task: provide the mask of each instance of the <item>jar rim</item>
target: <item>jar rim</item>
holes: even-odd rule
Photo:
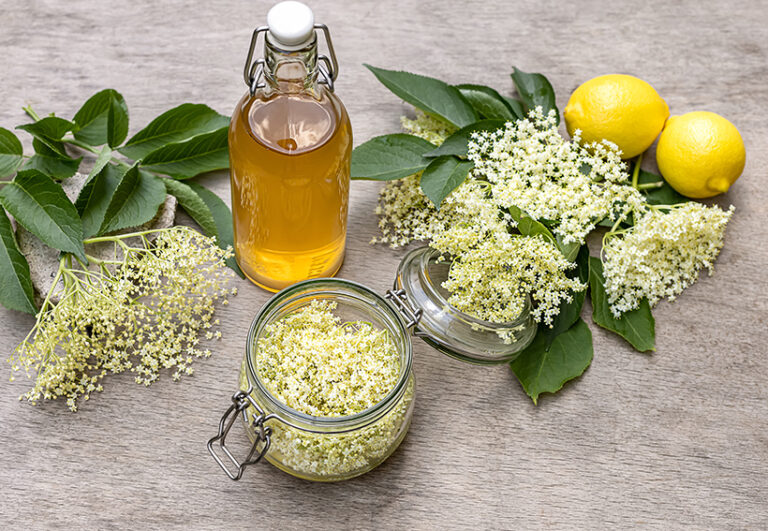
[[[359,283],[343,279],[327,278],[317,278],[299,282],[281,290],[269,299],[262,307],[253,320],[247,336],[246,353],[249,380],[254,383],[277,412],[276,418],[289,426],[306,431],[314,431],[307,427],[332,428],[347,431],[342,428],[357,429],[375,421],[390,411],[405,392],[412,368],[412,345],[407,326],[402,316],[381,296],[369,288]],[[375,312],[388,316],[395,323],[402,339],[403,353],[398,381],[386,396],[374,405],[355,414],[335,417],[322,417],[306,414],[292,408],[275,397],[266,387],[259,376],[254,363],[257,334],[266,319],[279,305],[313,286],[325,289],[307,293],[303,296],[313,297],[319,294],[332,294],[339,288],[350,288],[359,295],[365,296],[373,300],[365,300]],[[304,425],[296,425],[291,421],[297,421]]]

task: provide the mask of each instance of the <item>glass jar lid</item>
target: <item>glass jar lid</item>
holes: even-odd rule
[[[450,293],[441,286],[448,277],[450,262],[439,260],[439,253],[427,245],[410,251],[400,262],[394,284],[394,291],[389,294],[390,300],[404,312],[407,318],[416,317],[417,323],[413,330],[414,335],[420,337],[431,346],[452,357],[467,362],[481,364],[498,364],[514,360],[522,350],[530,344],[536,333],[536,323],[530,313],[530,299],[521,313],[514,321],[506,323],[494,323],[478,319],[460,311],[448,303]]]

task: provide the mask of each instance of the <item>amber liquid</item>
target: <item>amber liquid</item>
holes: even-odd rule
[[[351,128],[346,110],[336,96],[321,87],[319,93],[257,93],[252,97],[248,94],[239,102],[232,119],[229,133],[232,203],[236,260],[248,278],[258,285],[271,291],[276,291],[304,279],[333,276],[342,264],[345,248],[349,185],[349,162],[352,144]]]

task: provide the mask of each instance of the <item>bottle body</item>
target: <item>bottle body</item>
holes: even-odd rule
[[[303,279],[333,276],[338,270],[344,258],[349,190],[349,167],[352,144],[351,125],[345,108],[333,92],[317,84],[297,89],[276,83],[242,97],[233,114],[229,132],[230,165],[235,252],[239,266],[251,281],[271,291],[276,291]]]

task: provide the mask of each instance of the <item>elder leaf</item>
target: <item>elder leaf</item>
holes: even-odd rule
[[[234,248],[233,220],[231,211],[224,201],[211,191],[204,187],[194,182],[186,183],[203,200],[210,210],[213,216],[217,229],[218,236],[217,243],[222,249]],[[242,278],[246,278],[239,267],[234,256],[227,259],[226,263],[232,269]]]
[[[34,290],[31,280],[28,262],[18,248],[14,232],[9,219],[4,211],[0,208],[0,304],[11,309],[35,315],[37,310],[34,300]]]
[[[550,345],[558,335],[566,331],[579,319],[587,293],[587,289],[571,293],[572,301],[562,301],[559,308],[559,312],[553,319],[552,328],[545,325],[540,325],[538,333],[542,334],[546,339],[546,348]],[[589,248],[584,244],[579,250],[576,259],[576,268],[566,273],[569,278],[577,278],[586,286],[589,281]]]
[[[419,172],[425,169],[430,163],[429,159],[424,158],[423,154],[435,148],[433,144],[416,136],[405,134],[391,134],[372,138],[354,149],[351,156],[351,178],[384,181],[399,179]]]
[[[554,110],[556,114],[558,124],[560,119],[559,112],[556,105],[554,89],[546,77],[538,73],[527,73],[515,68],[511,75],[517,91],[528,112],[541,105],[545,117],[550,110]]]
[[[679,193],[666,182],[663,177],[641,169],[638,175],[638,184],[646,184],[659,182],[663,183],[661,187],[641,191],[645,196],[647,203],[654,205],[670,205],[682,203],[689,201],[689,199]]]
[[[0,177],[5,177],[13,174],[21,164],[23,160],[23,147],[21,143],[14,133],[4,128],[0,128]]]
[[[229,125],[229,118],[218,113],[206,105],[185,103],[165,112],[153,120],[143,129],[128,140],[119,150],[124,155],[134,160],[138,160],[155,150],[167,144],[187,140],[200,134],[212,132]]]
[[[517,223],[517,229],[522,235],[529,236],[541,235],[544,239],[556,244],[556,239],[550,230],[542,223],[533,218],[521,209],[515,206],[509,206],[508,211],[512,217]]]
[[[424,154],[425,157],[436,157],[450,155],[466,158],[468,153],[468,143],[471,137],[472,133],[482,131],[494,131],[504,126],[506,120],[491,119],[486,120],[481,120],[460,129],[455,132],[450,136],[438,147]]]
[[[138,166],[135,165],[121,176],[120,181],[111,198],[102,223],[97,234],[102,235],[122,229],[139,226],[153,219],[166,198],[166,192],[165,187],[159,178],[147,172],[139,171]]]
[[[61,140],[65,134],[75,128],[75,124],[67,120],[53,116],[49,116],[38,121],[17,126],[17,129],[23,130],[29,133],[37,140],[42,143],[59,156],[66,159],[70,158],[67,153]]]
[[[36,153],[24,164],[23,169],[35,169],[55,179],[64,179],[72,177],[78,170],[83,157],[80,157],[75,159],[68,156],[63,156],[52,149],[45,143],[34,137],[32,144]],[[61,148],[63,151],[63,144]]]
[[[561,389],[566,382],[580,376],[591,363],[593,356],[593,348],[591,331],[584,321],[579,318],[571,328],[555,337],[547,347],[548,340],[544,334],[538,333],[531,344],[523,350],[517,358],[511,362],[510,366],[526,392],[536,405],[541,393],[548,392],[553,393]]]
[[[402,71],[397,71],[382,69],[366,64],[365,65],[377,78],[383,84],[391,91],[405,101],[427,113],[435,115],[460,128],[477,121],[478,116],[470,103],[463,97],[458,89],[438,79]]]
[[[433,159],[422,174],[420,182],[421,187],[426,196],[430,199],[435,206],[439,208],[443,200],[454,190],[465,181],[469,172],[474,166],[472,162],[468,161],[463,161],[453,156],[446,156]]]
[[[113,89],[105,89],[91,96],[76,113],[73,120],[77,127],[73,134],[77,140],[93,146],[98,146],[106,144],[114,148],[125,140],[128,130],[128,112],[126,103],[122,95]]]
[[[493,88],[481,85],[467,84],[463,84],[456,87],[482,118],[491,119],[496,119],[506,121],[516,121],[518,117],[502,96]]]
[[[198,135],[183,141],[168,143],[144,156],[141,164],[144,169],[167,175],[177,179],[187,179],[200,174],[229,167],[228,140],[228,125],[211,132]]]
[[[104,222],[104,219],[113,196],[122,179],[125,172],[120,168],[114,165],[108,165],[89,179],[81,190],[75,203],[75,207],[80,215],[83,225],[84,238],[89,238],[98,234]]]
[[[13,180],[0,191],[0,203],[21,225],[49,246],[62,251],[74,254],[83,262],[87,262],[82,241],[83,237],[82,224],[75,207],[58,184],[50,177],[34,169],[20,171]]]
[[[622,314],[621,319],[616,319],[610,310],[609,304],[604,285],[603,264],[599,258],[589,257],[589,278],[591,298],[593,309],[593,321],[600,326],[618,334],[626,340],[637,350],[641,352],[650,351],[655,351],[655,322],[647,299],[641,300],[639,308]]]
[[[212,213],[209,207],[195,191],[188,185],[180,181],[172,179],[163,179],[167,192],[177,198],[179,204],[198,224],[202,228],[206,235],[218,238],[218,229]]]

